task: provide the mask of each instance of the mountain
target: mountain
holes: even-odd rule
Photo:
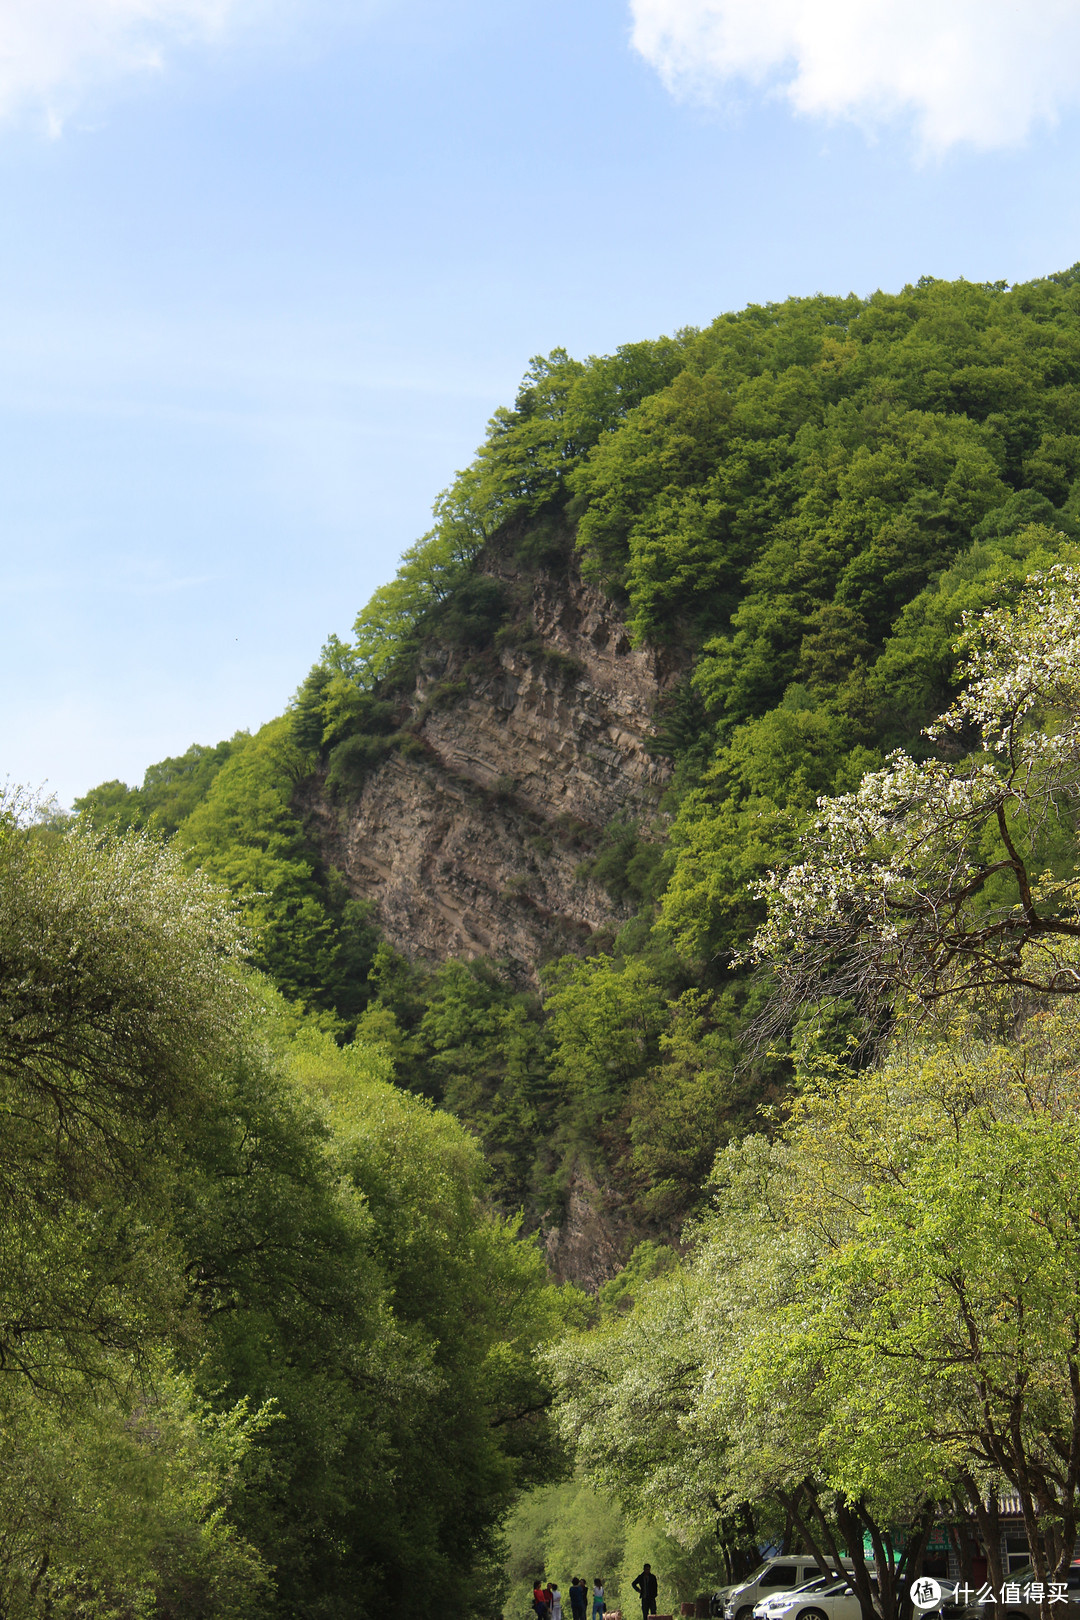
[[[154,766],[140,789],[105,783],[79,802],[100,823],[155,825],[235,891],[256,932],[255,957],[287,995],[318,1011],[343,1042],[356,1032],[382,1045],[398,1082],[459,1116],[484,1143],[494,1199],[543,1233],[553,1271],[598,1288],[642,1241],[672,1243],[697,1206],[716,1147],[785,1095],[810,1051],[845,1048],[855,1030],[850,1008],[810,1009],[784,1042],[757,1051],[746,1034],[770,993],[741,957],[761,913],[755,885],[766,870],[793,860],[818,795],[850,788],[896,745],[927,752],[920,730],[955,688],[954,640],[962,615],[1021,590],[1030,570],[1073,555],[1080,509],[1080,268],[1019,286],[924,280],[893,295],[800,298],[722,316],[710,326],[577,362],[561,351],[532,362],[513,407],[497,411],[476,460],[435,503],[434,526],[360,614],[350,643],[332,638],[286,714],[258,732]]]

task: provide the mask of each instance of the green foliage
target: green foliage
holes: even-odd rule
[[[728,1445],[715,1400],[702,1387],[714,1357],[725,1349],[730,1322],[713,1305],[705,1267],[658,1267],[651,1281],[638,1280],[633,1310],[607,1319],[598,1329],[565,1337],[548,1352],[558,1386],[558,1418],[566,1433],[575,1435],[580,1474],[596,1489],[615,1496],[628,1519],[650,1523],[686,1551],[701,1549],[718,1575],[724,1561],[723,1512],[727,1490]],[[744,1514],[746,1539],[764,1541],[776,1520],[766,1507],[763,1512]]]
[[[1072,543],[1064,544],[1062,533],[1039,524],[1030,524],[1015,531],[987,536],[980,525],[980,538],[904,608],[866,680],[886,742],[905,740],[922,730],[947,703],[957,684],[958,655],[956,641],[964,613],[978,614],[990,605],[1017,598],[1028,576],[1058,561],[1073,561],[1077,554]]]
[[[348,1029],[366,1004],[366,976],[377,941],[369,921],[368,908],[350,898],[341,877],[327,867],[307,837],[292,804],[293,774],[290,720],[282,718],[267,725],[219,772],[206,798],[184,824],[178,837],[189,864],[206,872],[235,894],[255,938],[254,959],[289,998],[336,1015]]]
[[[331,637],[279,730],[236,745],[211,784],[193,750],[187,777],[202,796],[177,833],[187,850],[233,887],[258,935],[258,960],[288,995],[336,1019],[342,1036],[369,1014],[393,1059],[395,1082],[443,1105],[482,1140],[502,1208],[524,1208],[529,1224],[551,1218],[587,1164],[623,1204],[640,1234],[674,1237],[713,1151],[794,1079],[812,1044],[836,1046],[865,1027],[850,1009],[824,1037],[779,1033],[775,1052],[748,1060],[743,1032],[771,990],[737,965],[764,915],[756,886],[798,852],[820,796],[849,792],[897,746],[925,758],[921,728],[952,698],[958,677],[955,643],[962,614],[1019,596],[1031,571],[1073,557],[1080,513],[1080,285],[1072,274],[1010,288],[927,279],[892,296],[793,299],[722,316],[708,328],[578,361],[560,349],[532,361],[512,406],[495,412],[476,458],[435,503],[433,525],[358,617],[351,641]],[[656,646],[665,695],[655,711],[650,751],[672,762],[672,784],[647,829],[619,818],[583,847],[580,871],[637,914],[593,948],[604,965],[556,967],[544,1007],[473,970],[379,976],[372,925],[310,843],[293,804],[297,781],[324,769],[331,802],[355,795],[388,752],[421,751],[425,715],[463,692],[462,663],[493,644],[551,658],[503,574],[511,556],[522,571],[581,569],[612,592],[636,642]],[[425,644],[446,654],[446,677],[408,723],[403,697]],[[148,816],[142,797],[107,783],[85,801],[100,819]],[[506,774],[491,797],[493,817],[519,792]],[[553,829],[539,828],[532,848],[542,856]],[[1043,851],[1063,871],[1068,851]],[[562,655],[567,684],[582,672]]]
[[[769,961],[778,987],[777,1014],[797,1017],[805,1004],[838,997],[870,1021],[902,997],[927,1005],[957,992],[1004,983],[1043,993],[1070,993],[1074,988],[1073,943],[1078,930],[1075,802],[1080,779],[1080,570],[1060,564],[1030,577],[1015,598],[966,619],[959,640],[965,689],[924,733],[933,751],[920,762],[898,748],[881,769],[865,773],[854,791],[821,799],[798,860],[761,884],[769,915],[752,943],[757,958]]]
[[[526,1615],[537,1575],[556,1582],[562,1591],[564,1615],[571,1614],[568,1593],[574,1575],[586,1581],[590,1596],[594,1578],[603,1578],[608,1605],[616,1608],[620,1590],[618,1573],[626,1537],[625,1516],[612,1496],[577,1479],[558,1484],[538,1485],[521,1499],[507,1523],[507,1570],[511,1614]]]
[[[437,525],[405,552],[395,580],[377,590],[354,622],[355,643],[347,650],[338,641],[327,645],[331,662],[336,662],[362,688],[391,673],[395,660],[411,653],[415,631],[426,613],[448,599],[456,587],[469,577],[471,563],[489,534],[500,510],[490,491],[481,466],[474,464],[436,501],[433,510]]]
[[[733,637],[722,685],[724,709],[741,717],[775,705],[789,681],[809,676],[822,660],[820,614],[830,609],[841,614],[828,629],[827,669],[873,654],[896,611],[978,534],[1013,532],[1033,520],[1068,528],[1067,508],[1076,478],[1073,409],[1065,380],[1080,368],[1075,289],[1041,283],[1004,293],[958,284],[937,283],[867,300],[808,299],[720,318],[689,347],[686,370],[604,437],[571,477],[586,568],[626,590],[636,637],[669,640],[684,625],[695,641],[714,633]],[[1031,447],[1017,458],[1012,445]]]
[[[316,663],[295,696],[290,714],[290,735],[297,748],[306,753],[316,753],[355,732],[378,738],[394,730],[396,719],[396,707],[358,686],[345,669]]]
[[[327,1036],[306,1025],[281,1049],[278,1070],[237,1071],[217,1128],[205,1131],[191,1171],[180,1220],[186,1247],[196,1257],[209,1328],[199,1365],[199,1378],[226,1403],[249,1393],[279,1415],[260,1445],[263,1467],[235,1511],[242,1530],[276,1567],[281,1613],[348,1613],[361,1583],[374,1612],[392,1601],[407,1614],[424,1616],[449,1593],[467,1609],[476,1599],[471,1584],[496,1561],[496,1529],[524,1469],[561,1465],[545,1419],[546,1391],[533,1351],[578,1309],[571,1297],[549,1287],[540,1254],[484,1209],[484,1169],[476,1144],[451,1118],[388,1084],[380,1050],[363,1045],[341,1049]],[[408,1577],[419,1566],[431,1572],[438,1592]]]
[[[604,1319],[618,1316],[632,1310],[635,1299],[643,1284],[673,1268],[676,1263],[675,1252],[668,1247],[650,1240],[645,1240],[636,1246],[623,1269],[599,1287],[597,1298]]]
[[[714,1208],[697,1222],[690,1262],[637,1286],[632,1310],[553,1348],[565,1427],[578,1438],[582,1469],[596,1486],[614,1488],[629,1513],[655,1512],[684,1543],[723,1513],[784,1511],[802,1533],[861,1559],[864,1533],[877,1538],[881,1594],[864,1593],[863,1614],[892,1617],[902,1612],[902,1564],[937,1511],[962,1520],[989,1494],[1019,1492],[1039,1578],[1059,1578],[1073,1553],[1080,1507],[1078,1483],[1060,1461],[1074,1452],[1080,1420],[1074,1400],[1077,1309],[1073,1236],[1078,1129],[1077,1012],[1068,1004],[1028,1015],[1000,998],[955,1004],[927,1039],[902,1034],[881,1068],[855,1073],[828,1063],[809,1084],[772,1141],[758,1134],[730,1146],[716,1161]],[[906,1548],[885,1527],[907,1525]]]
[[[652,392],[670,382],[683,365],[692,334],[623,346],[613,355],[577,362],[560,349],[532,360],[512,409],[497,409],[475,460],[433,504],[434,527],[405,552],[394,580],[378,589],[356,618],[352,645],[332,637],[296,700],[293,713],[297,742],[308,749],[345,734],[356,695],[401,673],[418,649],[422,635],[435,635],[453,646],[485,646],[497,629],[504,610],[503,591],[496,581],[473,571],[480,549],[500,526],[519,519],[538,520],[520,535],[521,554],[536,564],[561,560],[566,542],[550,511],[565,500],[567,477],[588,450]]]
[[[222,1614],[249,1615],[265,1590],[265,1568],[243,1536],[217,1519],[233,1494],[236,1467],[256,1429],[235,1402],[209,1421],[189,1383],[173,1376],[167,1352],[190,1335],[187,1276],[169,1213],[185,1149],[218,1096],[220,1072],[252,1030],[254,1001],[238,971],[242,933],[225,899],[203,876],[185,876],[178,855],[147,834],[118,838],[83,824],[59,831],[27,823],[26,806],[9,798],[0,809],[0,1109],[5,1123],[0,1146],[0,1335],[5,1373],[0,1400],[0,1602],[7,1614],[76,1613],[103,1617],[119,1607],[151,1608],[171,1585],[187,1589],[175,1612],[197,1614],[198,1593],[214,1592]]]
[[[507,1528],[508,1555],[505,1567],[510,1589],[509,1613],[526,1615],[536,1575],[557,1583],[562,1595],[564,1616],[571,1614],[568,1595],[571,1577],[578,1574],[587,1585],[590,1615],[593,1579],[603,1578],[606,1606],[632,1615],[639,1602],[631,1584],[647,1560],[658,1577],[661,1608],[670,1610],[713,1588],[722,1572],[715,1537],[707,1533],[689,1547],[682,1546],[654,1521],[625,1514],[614,1494],[589,1484],[580,1475],[564,1484],[540,1485],[524,1496],[511,1515]]]
[[[141,789],[133,789],[118,781],[105,782],[74,802],[75,809],[100,829],[119,831],[148,827],[170,836],[206,796],[217,774],[229,758],[243,748],[248,740],[248,733],[238,732],[229,740],[210,747],[194,744],[184,755],[164,760],[147,768]]]
[[[612,356],[577,363],[562,348],[532,360],[512,410],[498,409],[477,460],[499,515],[536,514],[563,497],[566,478],[588,450],[647,397],[676,376],[683,364],[688,338],[624,345]]]
[[[392,750],[392,743],[385,737],[360,733],[348,736],[334,747],[330,755],[326,783],[331,796],[341,792],[356,794],[367,778]]]
[[[634,1080],[629,1093],[626,1130],[630,1145],[628,1176],[636,1192],[636,1207],[641,1216],[676,1230],[680,1219],[695,1207],[717,1150],[740,1124],[746,1123],[756,1102],[762,1076],[740,1062],[732,995],[714,997],[692,987],[669,1003],[670,1022],[659,1040],[659,1061]]]
[[[622,964],[609,957],[598,956],[582,960],[565,956],[548,971],[545,1002],[553,1043],[553,1073],[564,1087],[583,1131],[592,1130],[623,1107],[631,1081],[657,1057],[659,1036],[669,1021],[662,990],[646,961],[635,957]]]
[[[163,1365],[156,1367],[153,1385],[134,1395],[69,1393],[59,1411],[5,1379],[0,1436],[0,1601],[11,1620],[26,1620],[43,1614],[77,1617],[164,1613],[186,1620],[212,1614],[226,1620],[248,1620],[264,1612],[272,1589],[268,1568],[227,1518],[253,1442],[263,1424],[240,1407],[219,1417],[206,1409],[186,1382]]]
[[[294,1617],[325,1620],[388,1609],[423,1620],[447,1605],[486,1617],[500,1555],[499,1526],[522,1480],[566,1466],[547,1417],[551,1388],[536,1351],[587,1314],[582,1296],[550,1285],[539,1249],[487,1207],[485,1166],[476,1142],[454,1119],[388,1082],[392,1060],[379,1044],[340,1045],[239,964],[244,931],[225,893],[155,838],[28,823],[23,804],[9,801],[0,817],[0,953],[8,967],[0,997],[0,1070],[5,1131],[0,1146],[0,1335],[5,1373],[0,1395],[0,1602],[18,1620],[50,1616]],[[235,761],[259,759],[259,738]]]
[[[606,827],[595,854],[579,866],[577,874],[602,884],[616,902],[635,901],[639,904],[655,899],[665,880],[663,845],[642,838],[637,827],[630,821],[615,820]]]
[[[525,1209],[534,1226],[548,1200],[544,1182],[549,1133],[557,1106],[557,1090],[549,1071],[549,1039],[536,998],[510,990],[497,974],[477,963],[448,962],[431,974],[410,966],[383,946],[377,953],[370,978],[373,1000],[358,1024],[358,1034],[383,1052],[397,1083],[436,1102],[466,1124],[482,1141],[494,1196],[503,1210]]]
[[[489,644],[503,618],[506,607],[506,594],[499,582],[483,574],[473,574],[466,577],[448,599],[428,614],[424,629],[451,646],[474,649],[482,648]]]
[[[81,825],[56,838],[16,823],[11,802],[0,804],[0,1082],[0,1186],[4,1210],[0,1275],[0,1335],[5,1365],[61,1394],[69,1377],[107,1380],[113,1352],[137,1358],[177,1326],[179,1287],[169,1235],[153,1218],[172,1137],[213,1090],[215,1067],[226,1059],[247,998],[231,966],[241,952],[241,931],[220,893],[202,876],[185,879],[178,856],[146,834],[117,839]]]

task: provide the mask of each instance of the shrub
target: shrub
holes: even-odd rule
[[[330,757],[326,786],[333,792],[358,791],[367,779],[391,750],[391,741],[386,737],[361,733],[347,738],[335,747]]]

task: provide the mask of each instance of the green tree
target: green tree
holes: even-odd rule
[[[589,1128],[622,1106],[632,1078],[645,1069],[657,1053],[657,1040],[667,1021],[662,991],[646,962],[635,957],[621,964],[609,957],[597,956],[582,960],[565,956],[549,970],[545,1002],[552,1029],[554,1069],[580,1122]]]
[[[219,1097],[220,1074],[252,1031],[255,1003],[238,969],[243,934],[228,902],[204,877],[186,875],[178,856],[150,835],[114,836],[80,824],[59,829],[35,823],[28,802],[9,796],[0,808],[0,1092],[4,1126],[0,1139],[0,1347],[4,1371],[0,1396],[0,1604],[13,1617],[75,1611],[95,1615],[163,1602],[170,1587],[184,1588],[174,1612],[195,1613],[197,1591],[217,1593],[222,1614],[247,1615],[266,1586],[266,1566],[222,1515],[235,1492],[237,1466],[255,1428],[236,1404],[209,1420],[189,1387],[169,1366],[168,1350],[192,1334],[184,1253],[170,1219],[179,1162]]]
[[[104,783],[74,801],[74,808],[101,830],[125,831],[133,828],[150,827],[166,835],[172,835],[207,794],[216,775],[228,759],[242,748],[248,739],[247,733],[240,732],[212,747],[195,744],[183,755],[164,760],[147,768],[141,788],[133,789],[118,781]]]
[[[43,1401],[33,1387],[5,1381],[0,1403],[0,1603],[10,1620],[29,1620],[42,1614],[103,1617],[121,1612],[162,1613],[194,1619],[207,1613],[238,1620],[263,1612],[271,1590],[269,1570],[226,1517],[260,1423],[241,1407],[219,1417],[207,1412],[190,1387],[163,1363],[155,1367],[153,1379],[131,1393],[69,1388],[60,1404]]]
[[[898,749],[880,771],[867,773],[855,792],[824,801],[805,843],[805,859],[762,885],[769,902],[769,918],[756,937],[757,954],[775,963],[786,1009],[828,994],[872,1004],[898,991],[928,1002],[967,989],[1005,983],[1055,995],[1080,988],[1072,947],[1080,932],[1076,903],[1074,817],[1080,762],[1080,576],[1063,564],[1046,573],[1032,578],[1017,601],[967,620],[961,639],[967,688],[928,733],[941,752],[920,763]],[[966,737],[979,751],[960,752]]]
[[[827,1441],[835,1480],[851,1499],[903,1474],[923,1480],[926,1490],[976,1505],[1004,1479],[1020,1497],[1033,1564],[1041,1580],[1061,1579],[1073,1556],[1080,1506],[1080,1403],[1076,1368],[1080,1337],[1080,1300],[1076,1285],[1074,1164],[1080,1130],[1074,1074],[1075,1016],[1044,1015],[1033,1020],[1013,1049],[981,1045],[958,1023],[948,1047],[890,1064],[882,1073],[821,1087],[798,1108],[791,1149],[821,1166],[832,1182],[832,1203],[858,1186],[857,1215],[815,1268],[812,1293],[829,1304],[812,1325],[795,1304],[777,1313],[775,1380],[795,1379],[828,1415]]]
[[[523,1479],[564,1465],[548,1416],[552,1388],[536,1352],[586,1311],[580,1295],[550,1286],[539,1250],[489,1209],[484,1165],[476,1142],[455,1120],[390,1083],[385,1050],[361,1043],[346,1048],[242,965],[244,930],[230,897],[155,837],[28,823],[25,805],[9,803],[0,824],[0,1060],[5,1126],[0,1149],[0,1338],[4,1372],[0,1394],[0,1599],[21,1620],[53,1613],[282,1614],[323,1619],[355,1614],[360,1590],[373,1613],[392,1605],[421,1620],[451,1600],[467,1614],[486,1607],[501,1521]]]
[[[378,942],[370,925],[368,908],[350,898],[343,879],[327,865],[306,834],[291,801],[298,764],[287,717],[267,724],[217,775],[207,795],[181,827],[177,840],[189,863],[224,885],[236,898],[254,937],[254,963],[269,974],[287,997],[335,1015],[349,1029],[366,1002],[365,979]]]

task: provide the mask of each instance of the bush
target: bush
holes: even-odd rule
[[[347,738],[336,746],[331,754],[326,787],[334,793],[359,791],[367,779],[391,750],[391,741],[386,737],[361,733]]]
[[[456,647],[481,648],[490,644],[505,614],[506,608],[506,594],[501,583],[487,575],[478,573],[462,579],[447,601],[429,613],[428,623],[442,641]]]

